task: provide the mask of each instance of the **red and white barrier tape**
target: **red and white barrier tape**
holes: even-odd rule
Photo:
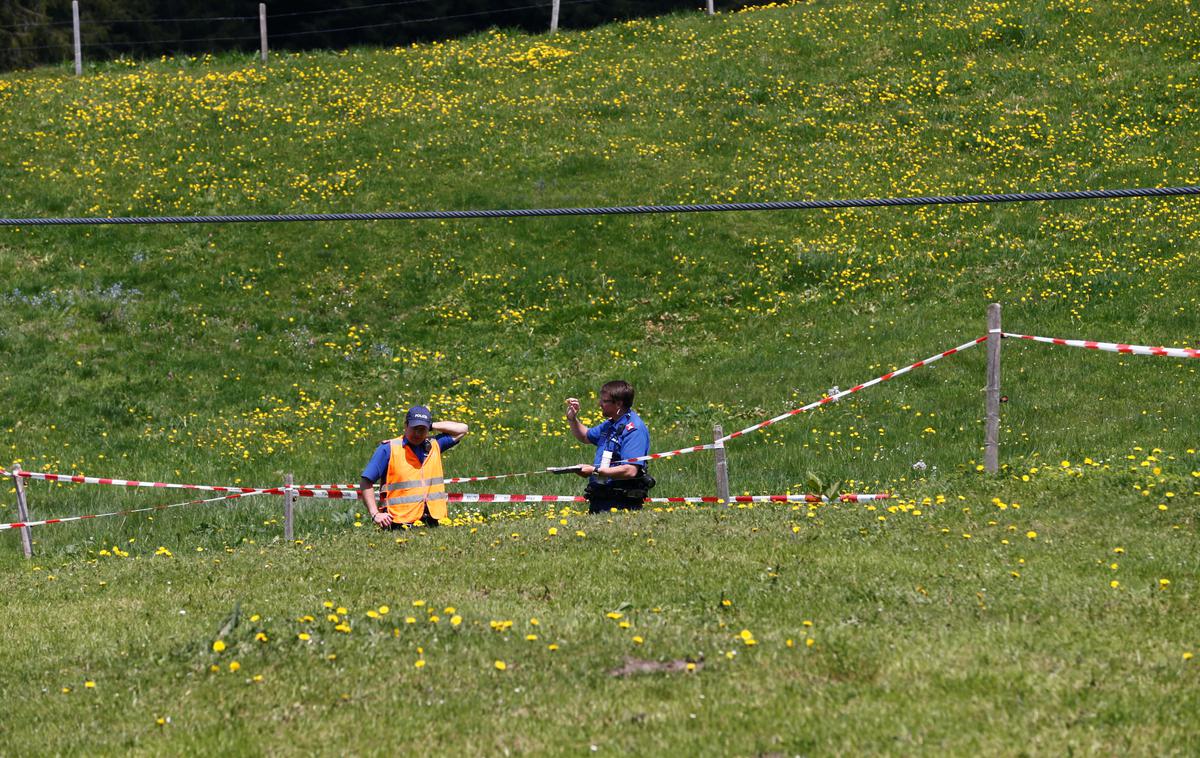
[[[771,425],[788,418],[838,400],[849,395],[904,374],[921,367],[927,366],[943,358],[956,354],[986,341],[989,338],[985,335],[971,341],[878,377],[845,390],[833,394],[768,420],[729,434],[713,443],[714,447],[728,441]]]
[[[986,335],[959,346],[914,363],[848,389],[835,393],[796,409],[730,434],[714,442],[614,462],[613,465],[642,462],[723,447],[724,443],[842,398],[975,346],[987,340]],[[17,476],[48,481],[114,485],[118,486],[181,489],[221,492],[257,493],[281,495],[285,492],[283,488],[261,488],[227,487],[140,481],[73,475],[18,471]],[[293,488],[301,497],[339,499],[358,499],[357,487],[352,485],[307,485]],[[478,476],[447,478],[444,482],[451,484],[519,477],[548,473],[540,471]],[[1004,335],[1049,341],[1044,338],[1025,337],[1021,335]],[[1165,348],[1153,348],[1159,350],[1170,350]]]
[[[812,503],[822,503],[834,500],[841,502],[864,502],[891,499],[896,496],[886,493],[864,494],[848,493],[831,498],[821,495],[808,494],[790,495],[772,495],[732,496],[726,499],[709,496],[697,497],[653,497],[644,499],[648,503],[692,503],[696,504],[789,502]],[[586,502],[586,497],[576,496],[514,494],[449,493],[450,502],[472,503],[569,502]]]
[[[769,426],[791,417],[833,402],[864,389],[889,380],[918,368],[927,366],[943,358],[959,353],[986,341],[988,337],[984,335],[968,342],[857,385],[849,389],[835,393],[796,409],[730,434],[713,442],[644,456],[615,461],[610,465],[617,465],[662,459],[722,447],[729,441]],[[504,478],[508,476],[527,476],[547,471],[518,474],[507,474],[464,478],[445,481],[477,481]]]
[[[1079,340],[1043,337],[1003,332],[1003,337],[1019,339],[1051,344],[1127,354],[1161,356],[1181,358],[1200,358],[1200,350],[1189,348],[1176,348],[1100,342],[1088,340]]]
[[[112,516],[125,516],[140,513],[158,511],[192,505],[208,503],[264,494],[261,490],[250,492],[239,492],[217,496],[212,498],[137,509],[132,509],[106,513],[82,515],[23,522],[4,523],[0,525],[0,530],[5,530],[86,520]]]
[[[289,488],[281,487],[266,489],[262,493],[283,496],[289,492],[299,497],[325,499],[334,499],[357,500],[361,498],[357,489],[341,489],[330,486],[326,488],[294,487]]]
[[[586,502],[584,497],[569,495],[510,494],[491,493],[447,493],[449,502],[473,503],[493,502],[497,503],[538,502]],[[829,502],[827,497],[807,494],[803,495],[774,495],[734,496],[725,500],[715,497],[666,497],[648,498],[645,502],[658,503],[714,503],[727,502],[738,503],[761,502]],[[321,499],[336,499],[359,500],[359,491],[330,488],[295,487],[290,490],[298,497]],[[862,502],[887,499],[895,496],[885,493],[872,494],[847,494],[835,498],[842,502]],[[286,495],[287,488],[262,489],[261,494],[276,495]]]
[[[140,481],[78,475],[72,475],[36,472],[20,470],[15,475],[24,478],[42,480],[50,482],[96,484],[132,487],[167,489],[177,489],[248,494],[264,494],[268,490],[261,488],[216,486]]]
[[[793,503],[863,502],[891,499],[896,497],[889,493],[877,493],[869,494],[847,493],[832,498],[813,494],[733,496],[725,500],[709,496],[693,497],[649,497],[644,502],[654,504],[697,504],[789,502]],[[284,487],[273,490],[260,490],[230,493],[211,498],[143,508],[22,522],[0,523],[0,531],[29,527],[96,519],[113,516],[124,516],[267,494],[285,494]],[[576,503],[587,502],[583,496],[559,495],[468,493],[449,493],[449,501],[463,503],[514,503],[565,502]],[[328,497],[328,491],[294,488],[298,495],[305,497]]]

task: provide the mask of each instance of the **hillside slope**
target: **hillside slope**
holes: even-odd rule
[[[476,433],[454,456],[456,474],[485,474],[573,462],[583,455],[565,433],[560,402],[617,375],[634,381],[658,450],[711,439],[712,423],[736,429],[981,335],[987,302],[1003,302],[1007,328],[1031,333],[1155,344],[1196,345],[1199,205],[1186,199],[879,210],[472,221],[3,229],[0,264],[7,273],[0,297],[0,445],[26,468],[154,479],[273,483],[287,470],[308,481],[353,481],[375,441],[392,435],[406,406],[427,401],[438,415],[470,421]],[[851,2],[799,4],[717,17],[683,15],[543,38],[497,32],[448,44],[277,57],[267,68],[237,57],[119,63],[80,80],[51,69],[0,78],[0,205],[5,216],[187,214],[556,206],[764,200],[1172,185],[1197,183],[1197,10],[1188,3],[1144,3],[1136,12],[1083,2],[1019,5]],[[735,489],[758,492],[804,487],[808,477],[903,488],[916,461],[973,476],[982,443],[982,349],[738,442],[730,451]],[[1120,457],[1136,446],[1182,452],[1193,443],[1195,368],[1185,361],[1125,358],[1019,344],[1006,351],[1005,460]],[[712,461],[703,453],[657,464],[662,494],[706,494]],[[520,487],[570,492],[573,483],[533,480]]]

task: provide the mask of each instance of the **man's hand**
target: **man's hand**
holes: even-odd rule
[[[577,419],[580,408],[580,401],[576,398],[566,398],[566,416],[569,421],[574,421]]]
[[[372,515],[372,520],[381,528],[387,528],[391,526],[392,520],[389,512],[385,510],[381,510]]]
[[[581,465],[577,473],[582,477],[589,477],[596,471],[596,467],[592,465]]]

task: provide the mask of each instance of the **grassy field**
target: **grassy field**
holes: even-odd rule
[[[376,753],[444,749],[473,753],[1194,753],[1200,623],[1195,620],[1200,463],[1194,362],[1005,343],[1001,476],[982,474],[984,350],[974,349],[730,444],[730,475],[735,492],[891,491],[891,504],[672,508],[600,518],[547,507],[457,509],[453,528],[381,535],[351,502],[304,501],[294,543],[283,542],[276,497],[35,528],[37,560],[23,561],[16,532],[0,533],[0,623],[7,661],[0,682],[0,753]],[[740,428],[980,336],[988,302],[1002,302],[1007,331],[1192,348],[1199,343],[1200,204],[1187,199],[880,210],[471,221],[0,229],[0,443],[3,463],[43,471],[219,485],[352,481],[413,402],[473,428],[447,460],[452,477],[529,470],[590,459],[566,432],[561,401],[617,376],[633,381],[657,451],[711,440],[713,424]],[[268,68],[234,57],[113,63],[80,80],[53,68],[0,76],[0,216],[265,213],[719,202],[1199,184],[1200,15],[1189,3],[880,3],[849,1],[638,21],[547,38],[497,32],[440,45],[275,57]],[[31,483],[34,519],[181,502],[184,494]],[[712,495],[712,458],[704,452],[654,463],[658,495]],[[531,476],[463,490],[575,494],[579,480]],[[0,498],[0,521],[16,520],[14,494]],[[631,673],[626,656],[672,670]]]

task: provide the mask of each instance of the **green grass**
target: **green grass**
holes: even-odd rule
[[[1001,476],[982,475],[984,350],[972,350],[730,444],[730,477],[737,493],[805,492],[813,481],[845,490],[897,492],[893,505],[674,509],[600,519],[541,508],[459,511],[459,527],[392,537],[359,525],[353,503],[307,501],[298,509],[296,545],[282,542],[278,499],[254,499],[34,529],[38,559],[24,563],[15,532],[0,536],[6,670],[0,677],[0,742],[19,752],[381,753],[387,751],[713,753],[1194,753],[1197,629],[1195,362],[1005,343]],[[1151,344],[1196,345],[1199,218],[1195,199],[916,209],[395,223],[0,229],[0,456],[27,469],[206,484],[351,481],[413,402],[471,424],[473,434],[447,459],[450,476],[522,471],[587,459],[562,422],[562,401],[618,376],[633,381],[657,451],[710,440],[716,422],[729,432],[982,335],[986,304],[1001,301],[1008,331]],[[635,22],[546,38],[496,32],[442,45],[277,57],[267,69],[241,57],[110,64],[81,80],[50,68],[0,77],[0,216],[260,213],[733,201],[1197,184],[1197,11],[1183,3],[939,5],[846,2]],[[30,484],[34,519],[178,502],[187,494]],[[659,495],[711,494],[712,458],[705,452],[654,463]],[[704,662],[697,672],[610,677],[625,656]],[[579,481],[534,477],[469,491],[575,493]],[[220,655],[210,648],[236,602],[243,610]],[[335,632],[322,602],[347,607],[351,633]],[[464,618],[458,629],[426,617],[450,605]],[[12,494],[0,500],[0,521],[16,519]]]

